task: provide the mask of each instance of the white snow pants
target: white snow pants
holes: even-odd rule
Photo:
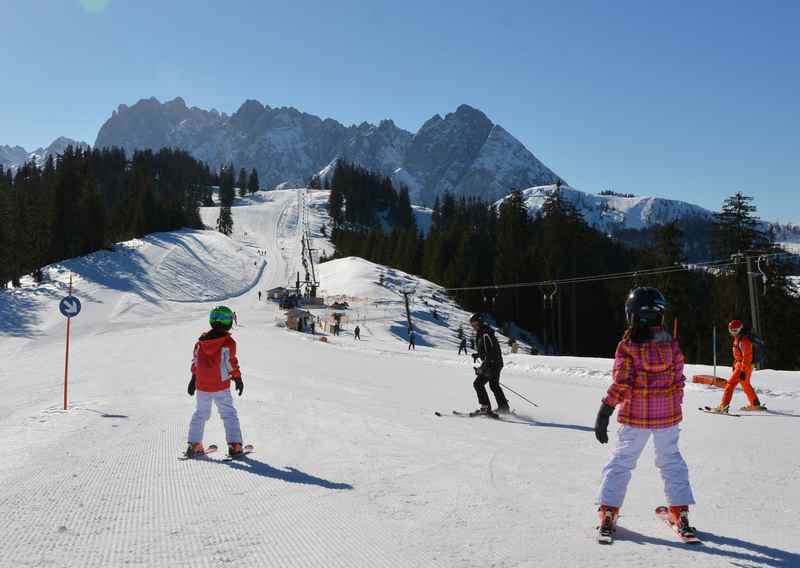
[[[679,429],[677,425],[669,428],[657,429],[638,428],[627,425],[619,425],[617,444],[611,459],[604,469],[598,504],[616,507],[622,506],[632,471],[636,466],[639,457],[652,434],[655,448],[655,464],[659,469],[663,480],[667,505],[672,506],[690,505],[695,503],[689,480],[688,469],[678,447]]]
[[[237,411],[234,406],[230,389],[214,392],[196,391],[196,409],[191,419],[188,436],[189,443],[202,442],[205,424],[211,416],[212,401],[216,404],[220,416],[223,422],[228,443],[243,443]]]

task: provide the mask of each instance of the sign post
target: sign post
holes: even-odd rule
[[[68,373],[69,355],[71,319],[79,314],[81,310],[81,304],[77,297],[72,296],[72,275],[70,275],[69,290],[68,296],[62,299],[59,304],[59,309],[62,315],[67,318],[66,333],[65,361],[64,378],[64,389],[63,408],[67,411],[68,403]]]

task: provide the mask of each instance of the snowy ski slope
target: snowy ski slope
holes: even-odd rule
[[[645,451],[632,482],[614,546],[600,547],[594,543],[595,495],[610,448],[596,443],[591,427],[603,392],[610,381],[611,360],[508,355],[502,381],[541,404],[537,410],[511,395],[519,415],[509,422],[434,416],[433,412],[475,408],[470,357],[456,355],[454,331],[467,315],[445,300],[433,284],[419,280],[413,308],[422,339],[416,352],[406,351],[396,288],[413,278],[358,259],[339,259],[319,268],[324,293],[354,297],[353,317],[364,319],[364,342],[355,342],[349,330],[326,343],[276,326],[277,307],[257,300],[257,291],[288,283],[298,269],[303,195],[309,204],[316,249],[323,248],[324,194],[286,189],[241,200],[233,209],[235,234],[231,240],[212,231],[183,231],[156,235],[48,268],[49,283],[0,294],[0,356],[3,362],[0,408],[0,566],[81,566],[427,567],[800,566],[797,513],[800,490],[800,373],[757,371],[754,380],[763,402],[783,414],[729,418],[698,413],[695,407],[716,403],[721,392],[692,384],[687,388],[682,443],[698,502],[691,515],[706,545],[688,548],[652,516],[663,498],[651,448]],[[258,449],[246,462],[178,461],[195,401],[186,394],[192,344],[205,327],[208,310],[223,300],[238,313],[237,337],[245,386],[244,396],[236,398],[245,438]],[[84,311],[73,322],[70,411],[61,411],[64,319],[56,311],[69,271],[73,271]],[[206,442],[225,443],[216,413],[206,429]],[[213,226],[218,211],[203,209],[204,222]],[[692,366],[686,374],[711,370]],[[429,315],[435,306],[443,322]],[[733,404],[745,402],[738,391]]]

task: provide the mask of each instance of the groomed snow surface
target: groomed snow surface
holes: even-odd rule
[[[698,501],[691,518],[706,544],[688,548],[652,515],[664,499],[651,448],[646,450],[633,477],[614,546],[595,544],[596,496],[602,468],[613,447],[597,444],[591,427],[603,392],[610,382],[611,360],[509,355],[501,381],[541,404],[537,409],[510,394],[519,416],[504,422],[433,415],[475,408],[470,357],[456,355],[455,330],[467,317],[431,283],[418,280],[412,308],[420,337],[416,352],[407,352],[400,289],[414,278],[358,259],[340,259],[319,267],[325,295],[347,297],[352,303],[351,317],[361,320],[363,342],[354,341],[351,325],[327,342],[277,326],[278,307],[258,300],[256,291],[287,283],[298,270],[304,198],[318,249],[323,247],[324,193],[290,189],[260,194],[234,206],[234,239],[209,231],[182,231],[156,235],[48,268],[48,283],[0,293],[0,357],[4,360],[0,420],[0,566],[103,566],[438,567],[800,566],[797,513],[800,490],[800,373],[758,371],[753,378],[763,402],[780,413],[737,418],[701,414],[697,406],[717,404],[721,391],[695,385],[687,387],[681,444]],[[256,444],[257,452],[239,462],[178,461],[195,401],[186,394],[192,345],[206,326],[208,309],[223,301],[238,313],[237,339],[245,386],[244,396],[236,399],[246,442]],[[56,303],[64,295],[69,270],[84,310],[73,322],[69,411],[61,411],[65,324]],[[206,443],[225,444],[223,429],[215,412],[206,430]],[[206,224],[215,223],[217,208],[202,210]],[[687,375],[711,369],[690,366]],[[738,390],[733,404],[746,402]]]

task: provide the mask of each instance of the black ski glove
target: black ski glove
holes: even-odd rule
[[[196,378],[193,374],[188,385],[187,391],[190,396],[194,396],[196,389]]]
[[[473,363],[477,362],[477,361],[479,358],[480,357],[478,353],[472,353]]]
[[[608,443],[608,432],[607,434],[609,419],[614,411],[614,407],[608,405],[603,402],[598,412],[594,429],[597,440],[602,444]]]
[[[235,389],[238,393],[239,396],[241,396],[243,392],[244,387],[243,382],[241,378],[234,378],[235,388]]]

